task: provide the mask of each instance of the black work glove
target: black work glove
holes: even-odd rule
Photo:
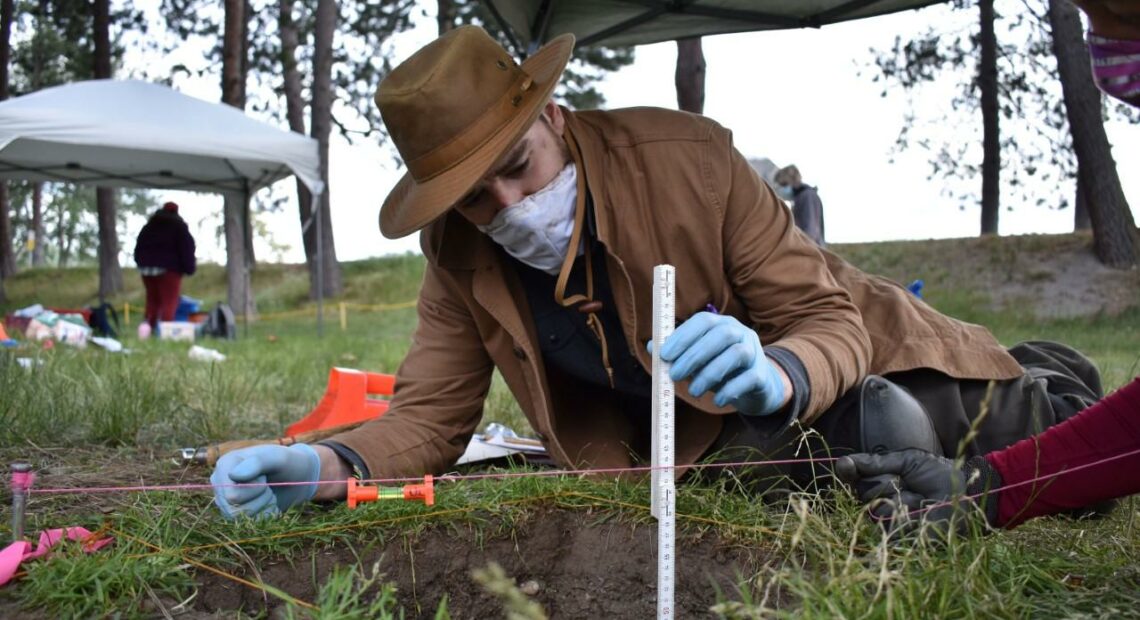
[[[997,495],[989,492],[1001,486],[1000,476],[983,457],[975,457],[959,468],[952,460],[917,449],[908,449],[880,454],[855,454],[842,457],[836,462],[835,471],[838,478],[850,485],[860,501],[867,504],[872,515],[890,529],[910,529],[923,522],[931,524],[941,533],[964,533],[968,527],[966,518],[976,505],[980,506],[988,525],[997,526]]]

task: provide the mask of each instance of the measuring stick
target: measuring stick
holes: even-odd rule
[[[660,352],[667,337],[675,330],[675,268],[670,265],[659,265],[654,268],[652,387],[653,391],[652,424],[651,513],[658,521],[658,557],[657,620],[674,618],[675,570],[675,501],[674,468],[675,447],[674,386],[669,374],[671,365],[661,360]]]

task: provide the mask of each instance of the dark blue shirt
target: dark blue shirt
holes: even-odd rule
[[[603,364],[601,343],[587,324],[588,315],[574,307],[563,307],[553,298],[557,277],[511,259],[519,276],[527,297],[545,365],[557,368],[570,376],[595,386],[610,388],[609,380]],[[601,243],[591,243],[594,281],[594,299],[603,303],[597,314],[603,326],[614,380],[613,389],[624,395],[644,399],[647,407],[651,393],[651,378],[629,349],[616,309],[606,267],[605,250]],[[586,293],[586,261],[584,254],[577,257],[571,271],[565,292],[566,296]]]

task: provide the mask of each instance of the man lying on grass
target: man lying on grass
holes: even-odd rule
[[[464,27],[445,34],[402,63],[382,82],[375,97],[387,130],[408,168],[380,209],[380,230],[391,239],[419,231],[427,267],[418,302],[418,322],[410,351],[399,369],[391,408],[383,417],[319,444],[249,448],[224,455],[212,476],[218,505],[226,516],[273,514],[305,501],[344,498],[344,485],[308,483],[349,479],[405,477],[446,471],[461,456],[479,422],[496,367],[549,453],[562,466],[582,469],[631,467],[646,460],[650,445],[651,270],[658,264],[676,265],[678,327],[660,351],[678,384],[676,461],[683,466],[709,458],[756,461],[788,453],[808,427],[828,440],[833,452],[912,448],[953,456],[974,422],[978,432],[963,444],[968,457],[997,450],[1073,415],[1102,396],[1098,372],[1081,354],[1055,343],[1027,343],[1006,351],[985,328],[946,318],[893,282],[861,272],[798,232],[787,209],[733,146],[730,132],[704,116],[651,108],[576,113],[550,100],[575,43],[570,35],[560,36],[520,65],[479,27]],[[301,483],[288,486],[235,488],[246,482]]]

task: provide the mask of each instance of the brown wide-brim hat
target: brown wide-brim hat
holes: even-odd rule
[[[408,169],[386,198],[378,219],[383,236],[394,239],[416,232],[442,215],[489,173],[491,168],[523,135],[537,119],[552,94],[573,51],[574,37],[568,34],[557,37],[519,65],[507,51],[478,26],[464,26],[447,33],[414,54],[390,73],[380,85],[375,98],[387,130]]]

